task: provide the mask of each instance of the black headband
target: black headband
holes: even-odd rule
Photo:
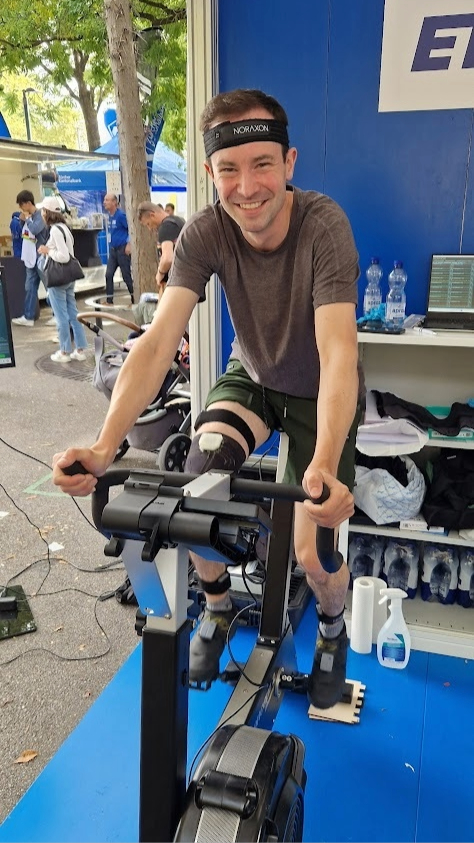
[[[206,158],[210,157],[215,151],[225,148],[255,141],[273,141],[289,148],[289,141],[287,127],[284,122],[272,119],[261,118],[231,122],[224,122],[210,129],[203,134]]]

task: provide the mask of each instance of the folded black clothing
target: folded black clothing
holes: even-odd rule
[[[424,407],[415,403],[407,401],[391,393],[373,390],[376,401],[377,411],[381,417],[388,416],[394,419],[406,419],[424,430],[432,429],[445,436],[457,436],[463,427],[474,429],[474,408],[467,404],[456,402],[452,404],[448,416],[441,418],[435,416]]]
[[[422,514],[429,526],[434,525],[457,530],[474,528],[474,452],[468,450],[444,449],[428,468],[431,478],[422,507]]]

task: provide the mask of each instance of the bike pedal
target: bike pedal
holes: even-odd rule
[[[212,684],[213,679],[209,680],[193,680],[189,679],[188,683],[188,687],[191,689],[201,691],[208,691]]]
[[[353,690],[353,684],[346,682],[344,688],[342,696],[340,702],[342,703],[351,704],[352,700]]]
[[[218,678],[225,683],[232,685],[236,685],[242,674],[244,670],[245,666],[244,662],[240,662],[235,663],[231,661],[226,665],[224,670],[220,673]]]

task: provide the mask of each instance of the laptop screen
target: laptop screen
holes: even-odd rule
[[[433,255],[432,258],[427,312],[428,316],[456,318],[459,314],[460,321],[474,321],[474,255]]]
[[[13,345],[8,303],[5,283],[2,276],[2,269],[0,266],[0,367],[11,367],[15,366],[14,350]]]

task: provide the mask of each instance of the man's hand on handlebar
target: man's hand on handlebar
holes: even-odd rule
[[[67,451],[53,455],[53,483],[58,486],[64,493],[74,496],[87,496],[93,491],[97,483],[97,478],[104,474],[111,461],[104,453],[93,448],[69,448]],[[71,475],[64,473],[65,469],[76,462],[80,462],[89,473],[75,473]]]
[[[302,484],[305,491],[314,499],[320,498],[324,481],[329,491],[329,498],[321,504],[314,504],[307,499],[304,503],[306,513],[310,519],[318,525],[335,529],[354,513],[354,498],[348,488],[329,473],[309,466],[304,475]]]

